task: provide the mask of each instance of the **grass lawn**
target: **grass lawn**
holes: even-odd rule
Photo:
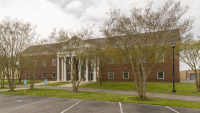
[[[3,89],[9,89],[9,87],[7,87],[1,88],[0,86],[0,90]]]
[[[71,84],[71,82],[56,82],[58,83],[54,83],[46,84],[46,86],[58,86],[67,84]],[[45,86],[45,84],[41,85],[39,86]]]
[[[185,107],[188,108],[195,108],[200,109],[200,103],[183,101],[175,100],[164,99],[154,98],[150,98],[140,99],[135,96],[124,95],[116,94],[99,93],[91,92],[86,92],[72,93],[71,91],[63,90],[47,89],[46,92],[46,96],[49,97],[69,98],[78,99],[96,100],[106,101],[121,102],[135,103],[144,104],[158,105],[167,106]],[[32,90],[28,89],[27,91],[26,89],[26,95],[35,96],[45,96],[45,89],[36,89]],[[5,91],[1,92],[0,93],[1,94],[11,94],[20,95],[24,95],[24,90],[18,90],[14,92]]]
[[[18,80],[16,81],[16,85],[24,85],[24,79],[23,81],[22,79],[20,84]],[[39,83],[44,82],[43,80],[35,80],[35,83]],[[4,80],[4,85],[8,85],[8,81],[6,80]],[[30,83],[28,79],[27,82],[28,85]]]
[[[86,88],[103,89],[119,90],[132,91],[136,91],[136,87],[135,82],[103,82],[103,85],[101,86],[100,87],[98,82],[93,82],[91,83],[85,84],[85,86],[83,85],[80,86],[80,88]],[[173,83],[156,82],[147,82],[146,86],[147,86],[146,92],[162,93],[166,93],[170,94],[172,93],[171,91],[173,88]],[[200,92],[196,91],[196,88],[195,83],[175,83],[175,88],[176,92],[175,94],[187,95],[200,96]]]

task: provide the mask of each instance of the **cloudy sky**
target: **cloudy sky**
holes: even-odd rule
[[[130,13],[130,9],[134,6],[139,7],[146,7],[148,0],[0,0],[0,21],[6,16],[10,16],[11,18],[15,18],[22,19],[31,23],[37,25],[37,32],[40,34],[41,38],[47,38],[53,30],[53,28],[60,29],[60,28],[77,30],[82,26],[89,24],[95,24],[94,28],[94,32],[93,37],[103,37],[99,31],[99,27],[103,24],[105,20],[109,18],[105,13],[109,11],[110,9],[115,8],[120,9],[127,17]],[[200,36],[200,0],[181,0],[182,6],[189,5],[190,9],[184,17],[194,16],[196,20],[192,32],[194,33],[194,37]],[[153,8],[156,9],[162,6],[162,5],[169,0],[154,0]],[[187,65],[180,63],[180,70],[185,70],[190,68]],[[176,0],[174,1],[180,1]]]

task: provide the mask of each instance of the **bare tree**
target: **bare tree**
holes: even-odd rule
[[[165,5],[160,8],[156,11],[152,11],[152,6],[153,2],[148,3],[147,7],[143,8],[137,8],[135,7],[131,9],[131,13],[130,17],[126,17],[125,15],[120,13],[120,10],[114,9],[107,13],[110,17],[110,18],[101,29],[104,36],[108,37],[109,42],[113,47],[117,49],[117,53],[119,56],[123,56],[124,63],[131,69],[133,74],[137,89],[138,95],[140,97],[146,97],[146,85],[147,79],[151,72],[154,66],[163,58],[163,54],[169,49],[171,41],[177,42],[188,39],[192,35],[187,31],[190,31],[192,27],[193,22],[194,22],[193,18],[188,18],[181,20],[182,15],[186,13],[189,8],[188,6],[184,7],[181,6],[180,2],[167,1]]]
[[[83,28],[80,30],[76,32],[74,32],[70,30],[66,30],[62,29],[57,33],[55,29],[54,32],[52,32],[49,38],[54,41],[51,42],[56,42],[59,44],[52,44],[53,48],[52,46],[53,51],[57,53],[57,55],[61,58],[64,63],[64,70],[65,68],[67,69],[67,73],[66,74],[70,74],[70,80],[72,81],[73,91],[74,92],[78,92],[78,88],[81,81],[82,80],[84,79],[84,75],[86,74],[86,70],[88,69],[88,62],[87,55],[85,55],[84,50],[92,45],[86,42],[85,40],[89,38],[92,32],[91,27],[87,27],[89,28]],[[63,75],[65,76],[67,75]]]
[[[200,63],[200,47],[199,42],[200,44],[199,40],[197,41],[198,40],[194,40],[192,41],[191,41],[180,44],[180,58],[179,56],[180,61],[184,62],[185,63],[195,72],[195,78],[197,91],[200,91],[200,77],[199,79],[197,72],[198,74]]]
[[[10,90],[13,91],[14,89],[14,80],[16,76],[17,70],[17,62],[19,61],[19,57],[23,50],[29,46],[36,35],[35,30],[36,26],[31,25],[29,22],[24,22],[21,20],[16,19],[12,19],[8,17],[6,17],[0,24],[0,40],[1,44],[0,46],[2,53],[1,61],[3,61],[0,64],[5,70],[5,75],[8,81]]]
[[[99,38],[95,39],[91,39],[86,42],[88,42],[94,45],[95,46],[93,46],[89,48],[85,51],[87,56],[88,56],[89,62],[89,63],[95,71],[96,77],[97,81],[99,81],[99,85],[102,85],[104,75],[107,68],[109,64],[110,61],[111,63],[111,60],[115,60],[113,58],[113,49],[108,45],[106,39],[104,38],[97,39]]]

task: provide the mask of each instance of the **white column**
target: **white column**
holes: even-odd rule
[[[80,82],[81,80],[81,62],[79,57],[78,71],[80,71],[78,73]]]
[[[66,57],[64,57],[64,81],[66,81]]]
[[[96,61],[94,59],[93,63],[94,61],[93,72],[93,82],[96,82]],[[94,67],[95,67],[95,68],[94,69]]]
[[[73,57],[71,57],[71,71],[70,75],[71,77],[70,82],[71,80],[72,78],[73,80],[73,73],[72,75],[73,71]]]
[[[86,80],[84,81],[88,82],[88,75],[89,73],[88,70],[89,72],[88,67],[88,60],[86,60]]]
[[[63,77],[64,72],[63,71],[64,66],[63,65],[63,58],[61,61],[61,70],[62,68],[61,72],[61,76],[62,76],[61,80],[63,81],[64,80]]]
[[[59,62],[59,57],[57,57],[57,81],[60,81],[60,70],[59,65],[60,67]]]
[[[97,57],[97,64],[96,69],[97,67],[96,71],[97,69],[97,73],[96,77],[99,78],[99,67],[100,63],[99,65],[99,59]]]

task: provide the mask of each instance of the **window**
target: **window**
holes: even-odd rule
[[[56,73],[52,73],[52,78],[56,78]]]
[[[140,72],[140,78],[143,78],[143,72]]]
[[[129,63],[129,61],[127,57],[125,56],[123,56],[123,63]]]
[[[43,60],[42,62],[42,66],[46,66],[46,60]]]
[[[56,59],[52,59],[52,66],[56,66]]]
[[[164,79],[164,72],[157,72],[157,79]]]
[[[159,53],[158,60],[158,62],[164,62],[164,53]]]
[[[43,78],[46,78],[46,73],[43,73]]]
[[[28,78],[28,73],[25,73],[25,78]]]
[[[129,72],[123,72],[123,78],[125,79],[129,79]]]
[[[34,73],[34,78],[37,78],[37,73]]]
[[[108,78],[113,79],[114,77],[114,72],[108,72]]]
[[[108,61],[108,64],[114,64],[114,59],[110,58]]]

